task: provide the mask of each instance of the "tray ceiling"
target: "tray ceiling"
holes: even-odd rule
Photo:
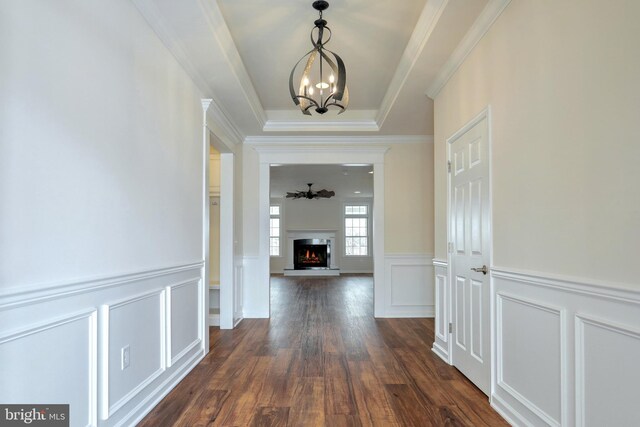
[[[214,99],[209,111],[220,125],[219,138],[241,143],[246,137],[311,136],[344,136],[433,135],[433,99],[510,0],[409,0],[397,1],[333,0],[323,16],[334,33],[330,45],[346,62],[350,101],[349,110],[338,117],[334,111],[321,116],[303,116],[288,96],[288,76],[295,62],[310,49],[309,34],[317,15],[309,0],[144,0],[132,0],[155,31],[200,89],[203,97]]]

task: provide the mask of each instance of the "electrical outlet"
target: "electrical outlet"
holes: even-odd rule
[[[130,347],[131,346],[127,345],[121,348],[121,370],[123,370],[129,367],[130,365]]]

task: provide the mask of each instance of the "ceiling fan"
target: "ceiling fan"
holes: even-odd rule
[[[335,196],[335,192],[324,189],[315,192],[311,190],[312,183],[308,183],[308,190],[306,191],[287,192],[286,197],[287,198],[299,199],[303,198],[310,199],[329,198]]]

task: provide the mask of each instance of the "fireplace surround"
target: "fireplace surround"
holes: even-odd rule
[[[336,230],[287,230],[287,243],[286,250],[283,255],[287,258],[287,263],[283,273],[287,276],[311,276],[315,275],[330,276],[339,276],[339,270],[333,253],[336,249]]]

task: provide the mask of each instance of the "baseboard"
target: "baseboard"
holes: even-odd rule
[[[432,351],[445,362],[448,364],[451,364],[449,357],[448,352],[441,347],[436,343],[434,342],[433,346],[432,347]]]
[[[202,361],[206,355],[203,351],[197,353],[186,363],[178,370],[177,370],[169,377],[153,392],[149,396],[146,400],[142,402],[121,420],[115,426],[130,425],[136,425],[156,406],[190,373],[192,369]]]
[[[404,307],[399,307],[395,306],[397,307],[392,307],[386,310],[384,317],[387,318],[435,318],[435,306],[426,306]]]
[[[244,312],[243,310],[243,319],[267,319],[270,317],[268,311],[249,311],[245,310]]]
[[[531,424],[525,420],[520,417],[518,413],[511,408],[508,404],[498,397],[494,395],[490,399],[490,406],[504,419],[512,426],[531,426]]]

